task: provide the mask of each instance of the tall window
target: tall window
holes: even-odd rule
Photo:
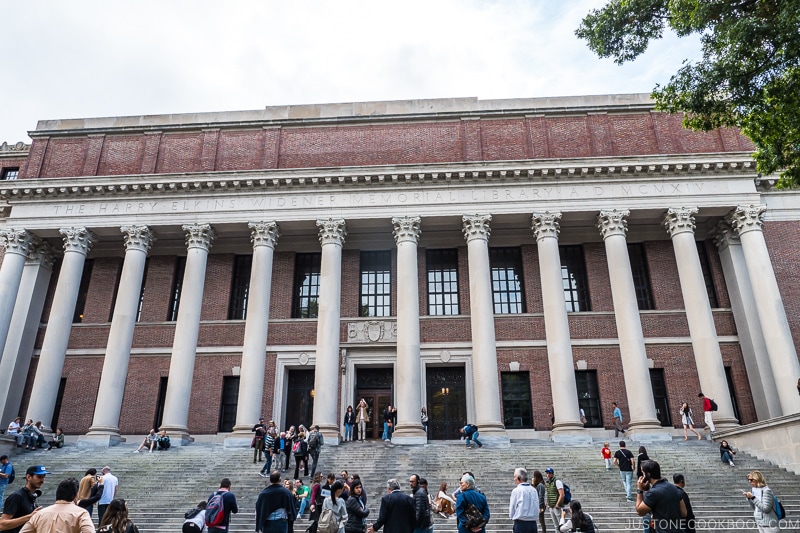
[[[231,294],[229,305],[228,320],[242,320],[246,319],[247,309],[247,305],[249,294],[249,287],[252,264],[252,255],[235,255]]]
[[[321,253],[297,253],[295,260],[292,318],[316,318],[318,314],[318,304],[321,267]]]
[[[585,260],[582,246],[578,245],[572,245],[570,246],[559,246],[559,250],[561,265],[564,293],[567,312],[591,311],[590,306]]]
[[[525,312],[525,303],[522,289],[523,285],[523,278],[521,253],[519,248],[490,248],[489,252],[491,272],[494,309],[494,314],[517,314]]]
[[[506,428],[533,428],[533,419],[530,386],[530,376],[529,372],[501,372],[501,379],[504,423]]]
[[[668,427],[672,426],[666,386],[664,374],[664,370],[660,368],[653,368],[649,370],[654,402],[655,405],[656,415],[662,426]]]
[[[585,427],[602,427],[602,416],[596,370],[586,370],[584,371],[575,371],[575,376],[578,395],[579,408],[583,410],[587,421]]]
[[[19,168],[14,168],[11,167],[3,169],[1,178],[4,180],[17,180],[19,172]]]
[[[109,311],[109,315],[108,322],[111,322],[113,319],[113,315],[116,304],[119,289],[121,282],[121,276],[123,264],[124,261],[120,261],[118,265],[112,297],[112,301],[111,306]]]
[[[231,432],[235,423],[238,404],[238,396],[240,376],[223,376],[222,395],[220,405],[220,410],[218,426],[218,431],[222,433]]]
[[[147,258],[145,263],[144,268],[139,299],[137,310],[137,315],[136,320],[138,323],[141,319],[144,297],[146,286],[147,277],[149,266],[149,258]]]
[[[696,241],[697,249],[702,271],[710,306],[710,307],[715,308],[719,307],[716,291],[713,280],[708,253],[704,242],[700,241]]]
[[[359,317],[376,317],[391,316],[391,251],[378,251],[376,252],[362,252],[360,260],[360,271],[361,275],[360,290],[360,302]]]
[[[81,323],[84,317],[85,308],[94,260],[92,259],[86,259],[84,265],[73,317],[73,323]]]
[[[165,404],[167,385],[168,387],[168,377],[160,377],[156,408],[154,419],[153,427],[157,429],[161,426],[163,419],[163,413]]]
[[[428,314],[432,316],[453,315],[459,315],[458,274],[457,249],[442,249],[440,250],[426,250],[426,257],[428,296]]]
[[[628,244],[628,249],[635,291],[639,310],[651,310],[655,308],[653,300],[651,285],[650,276],[645,254],[644,244],[640,243]]]
[[[179,256],[175,258],[175,263],[172,288],[170,295],[169,307],[168,310],[167,321],[176,321],[177,319],[180,300],[182,290],[182,286],[186,263],[186,256]]]

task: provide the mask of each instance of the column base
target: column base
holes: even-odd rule
[[[510,438],[503,425],[498,423],[490,423],[484,422],[477,424],[479,428],[479,435],[478,439],[485,445],[495,446],[500,445],[510,445]]]
[[[250,426],[245,427],[235,426],[233,432],[224,438],[224,448],[247,448],[251,446],[255,434],[251,430]]]
[[[329,424],[327,425],[319,424],[320,432],[322,434],[324,441],[324,445],[329,445],[338,446],[341,441],[341,435],[338,426]]]
[[[158,430],[159,431],[166,430],[167,434],[170,438],[171,447],[185,446],[195,441],[194,440],[189,433],[186,427],[162,425]]]
[[[713,420],[716,430],[727,429],[731,429],[739,427],[740,425],[739,421],[732,417],[728,418],[718,418],[714,417]],[[694,428],[699,430],[697,427]]]
[[[113,446],[126,442],[126,439],[120,435],[118,428],[92,426],[86,435],[78,436],[77,445],[80,448],[99,447],[103,447],[107,448]]]
[[[427,443],[427,433],[423,430],[421,426],[413,425],[401,425],[399,423],[395,430],[393,431],[391,440],[392,444],[407,445],[422,445]]]
[[[584,425],[578,420],[570,421],[556,422],[550,434],[550,439],[555,443],[565,444],[569,445],[590,444],[592,443],[592,436],[584,429]]]
[[[672,442],[672,435],[671,428],[659,427],[630,427],[622,439],[637,442]]]

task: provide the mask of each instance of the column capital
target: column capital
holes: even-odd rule
[[[405,216],[401,217],[392,217],[392,223],[394,227],[393,232],[394,237],[397,244],[404,242],[409,242],[418,243],[421,232],[421,216]]]
[[[763,231],[762,227],[763,223],[763,216],[767,208],[766,205],[740,205],[728,215],[727,220],[738,236],[749,231]]]
[[[0,247],[4,248],[6,253],[11,253],[19,255],[26,256],[32,247],[34,236],[25,229],[9,228],[0,230]]]
[[[248,227],[251,231],[250,239],[254,248],[261,246],[266,246],[274,249],[280,236],[280,229],[278,224],[275,220],[271,221],[249,222]]]
[[[608,237],[618,235],[625,237],[627,230],[627,218],[630,214],[629,209],[614,209],[610,210],[604,210],[600,212],[597,218],[597,227],[601,234],[604,240]]]
[[[719,251],[722,251],[731,246],[740,245],[741,241],[732,226],[725,220],[720,220],[716,226],[708,233]]]
[[[679,233],[690,233],[694,234],[695,226],[695,219],[694,215],[699,211],[697,207],[680,207],[676,208],[669,208],[664,218],[664,225],[671,239]]]
[[[492,219],[491,214],[478,214],[474,215],[463,215],[462,218],[463,229],[462,229],[466,242],[469,242],[476,239],[480,239],[488,242],[491,232],[490,223]]]
[[[26,264],[39,265],[50,270],[53,268],[56,257],[56,250],[48,243],[37,238],[36,237],[27,255]]]
[[[120,227],[120,231],[124,234],[124,243],[126,250],[137,250],[148,254],[152,245],[155,240],[155,237],[147,225],[129,225]]]
[[[196,248],[206,250],[204,251],[209,251],[216,236],[215,232],[211,225],[207,223],[201,224],[188,224],[182,226],[183,231],[186,232],[185,242],[188,249]]]
[[[545,211],[543,212],[533,212],[531,219],[531,228],[536,238],[537,242],[549,237],[557,239],[560,231],[560,220],[562,216],[561,212],[555,211]]]
[[[84,227],[74,227],[70,228],[60,228],[59,232],[62,236],[64,244],[64,252],[77,252],[86,255],[91,249],[96,241],[96,237],[91,231]]]
[[[316,224],[319,229],[319,240],[321,245],[330,244],[337,244],[341,246],[344,244],[347,233],[345,220],[341,218],[329,218],[327,219],[317,219]]]

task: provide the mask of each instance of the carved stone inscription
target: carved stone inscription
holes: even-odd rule
[[[362,322],[348,323],[348,327],[347,342],[380,343],[393,343],[397,341],[397,326],[395,321],[366,321]]]

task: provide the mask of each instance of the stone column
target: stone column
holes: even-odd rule
[[[29,251],[19,286],[19,290],[7,338],[0,363],[0,420],[13,420],[18,414],[35,342],[38,332],[54,261],[54,252],[49,244],[34,239],[35,243]]]
[[[730,427],[738,424],[734,416],[730,395],[712,313],[694,236],[695,223],[694,216],[699,210],[695,207],[669,208],[663,222],[672,241],[677,264],[681,288],[701,390],[707,397],[715,399],[720,409],[714,415],[714,425],[719,428]]]
[[[557,438],[559,433],[572,433],[584,429],[581,422],[568,319],[565,302],[558,241],[561,213],[546,211],[532,214],[532,230],[536,238],[539,258],[543,305],[554,417],[553,432]]]
[[[120,436],[119,421],[129,364],[131,350],[138,309],[146,260],[154,239],[152,232],[147,226],[141,225],[121,226],[126,251],[120,278],[118,291],[112,318],[92,424],[87,435],[79,438],[80,443],[108,446],[117,445],[125,440]]]
[[[66,353],[86,256],[96,240],[94,235],[85,227],[63,228],[59,230],[64,240],[64,255],[56,288],[30,397],[30,401],[26,417],[35,420],[41,420],[46,429],[50,429]]]
[[[626,209],[614,210],[600,212],[597,225],[604,240],[605,245],[623,374],[630,416],[629,427],[633,433],[646,433],[661,429],[660,421],[657,419],[642,328],[626,239],[627,221],[630,211]]]
[[[749,382],[758,421],[780,416],[782,412],[779,397],[773,393],[776,387],[758,312],[752,312],[757,306],[740,239],[726,221],[720,221],[712,232],[712,236],[717,247],[726,284]]]
[[[274,220],[267,222],[251,222],[247,225],[251,231],[251,241],[253,245],[253,257],[248,295],[247,310],[242,356],[236,423],[232,435],[224,441],[226,446],[249,446],[253,435],[252,428],[263,415],[262,411],[269,318],[274,250],[280,235],[279,226]]]
[[[316,224],[319,229],[319,239],[322,249],[316,347],[313,423],[319,425],[327,444],[338,445],[340,436],[337,410],[338,403],[339,365],[342,250],[346,235],[346,227],[344,219],[317,219]]]
[[[470,291],[473,378],[475,399],[476,415],[474,423],[480,427],[481,440],[485,434],[488,441],[509,441],[504,425],[500,405],[500,396],[494,320],[494,313],[491,272],[488,248],[488,240],[491,232],[490,223],[492,219],[491,214],[477,214],[475,215],[463,215],[462,220],[464,237],[467,243]]]
[[[800,375],[800,366],[777,282],[763,233],[763,215],[766,210],[764,205],[738,206],[728,219],[739,236],[753,291],[757,295],[755,299],[756,309],[764,331],[764,336],[776,388],[775,393],[779,398],[783,416],[800,412],[800,397],[797,393],[797,380]]]
[[[419,216],[411,217],[394,217],[392,221],[397,249],[397,347],[396,374],[397,392],[394,399],[398,410],[398,419],[397,426],[392,434],[392,442],[400,444],[423,444],[427,442],[427,436],[421,425],[420,418],[421,404],[421,390],[425,389],[421,381],[420,339],[417,252],[421,220]]]
[[[7,337],[27,256],[33,240],[31,234],[23,229],[8,228],[0,230],[0,246],[6,250],[0,270],[0,353],[2,353]]]
[[[183,445],[192,441],[188,431],[188,414],[190,401],[203,296],[208,253],[215,238],[215,233],[210,224],[189,224],[181,227],[186,233],[187,256],[181,294],[181,300],[177,318],[162,422],[160,429],[166,429],[171,436],[173,444]]]

